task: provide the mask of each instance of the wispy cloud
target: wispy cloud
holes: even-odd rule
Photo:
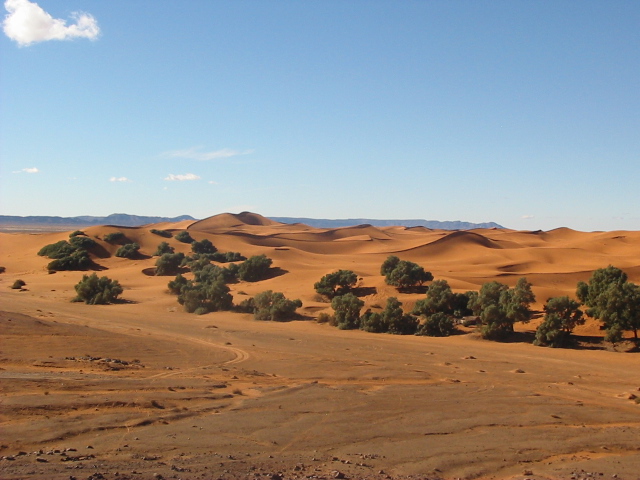
[[[534,215],[530,215],[526,214],[527,215],[523,215],[522,214],[521,219],[525,219],[526,220],[535,218],[535,216]]]
[[[20,170],[14,171],[11,173],[28,173],[32,174],[39,173],[39,169],[35,167],[32,167],[28,168],[24,168]]]
[[[209,183],[208,184],[214,185],[218,185],[218,182],[211,180],[207,182]]]
[[[186,181],[199,180],[201,177],[191,173],[187,173],[185,174],[180,174],[174,175],[175,174],[170,174],[163,180],[170,181]]]
[[[229,158],[237,156],[252,154],[255,150],[237,150],[226,148],[213,151],[202,151],[202,147],[192,147],[187,149],[164,152],[161,156],[169,158],[181,158],[202,161],[206,161]]]
[[[74,12],[71,16],[75,23],[67,25],[65,20],[54,18],[37,4],[28,0],[6,0],[4,6],[8,13],[5,17],[3,24],[4,31],[7,36],[22,46],[27,46],[35,43],[52,40],[65,40],[75,38],[87,38],[93,40],[97,38],[100,33],[100,29],[97,22],[93,16],[87,13]]]
[[[126,177],[112,177],[108,180],[111,182],[130,182],[133,180],[131,180]]]

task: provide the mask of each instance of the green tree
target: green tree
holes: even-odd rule
[[[222,280],[218,280],[212,283],[187,284],[182,287],[178,296],[178,301],[188,313],[205,313],[213,311],[230,310],[233,305],[233,298],[227,285]]]
[[[330,299],[334,298],[336,296],[348,293],[357,281],[357,276],[352,270],[338,270],[338,271],[325,275],[317,282],[314,285],[316,292]]]
[[[579,308],[580,304],[576,301],[571,299],[567,296],[549,298],[544,308],[545,313],[544,319],[537,329],[534,344],[542,346],[561,347],[567,344],[574,328],[585,323],[583,312]]]
[[[262,280],[268,277],[272,261],[271,259],[262,254],[263,255],[253,256],[245,261],[239,266],[237,274],[239,279],[243,281],[254,282]]]
[[[362,315],[359,321],[359,327],[361,330],[373,333],[384,333],[388,331],[388,326],[383,319],[382,314],[377,312],[373,312],[369,309]]]
[[[413,262],[402,260],[400,260],[393,269],[386,275],[385,280],[388,285],[396,286],[399,289],[406,289],[411,287],[420,286],[425,282],[433,280],[433,275],[429,272],[425,271],[424,268]]]
[[[344,295],[334,297],[331,303],[332,308],[335,312],[334,317],[335,317],[336,325],[341,329],[354,329],[359,327],[360,312],[365,303],[350,292]]]
[[[206,238],[200,241],[193,241],[191,244],[192,252],[200,254],[213,254],[217,252],[217,248],[212,244],[213,243]]]
[[[454,295],[447,281],[445,280],[435,280],[429,287],[427,294],[425,299],[417,301],[412,312],[413,314],[428,317],[436,313],[453,314],[454,308]]]
[[[168,253],[171,254],[175,251],[174,247],[170,246],[167,242],[163,241],[158,246],[156,250],[153,255],[154,256],[161,256]]]
[[[637,332],[640,327],[640,291],[638,286],[627,281],[627,275],[622,270],[613,266],[608,267],[594,271],[588,283],[579,282],[577,286],[577,297],[587,307],[586,314],[591,317],[600,320],[607,331],[607,337],[612,340],[621,340],[623,330],[633,331],[635,340],[638,338]]]
[[[531,284],[523,277],[518,280],[515,288],[509,289],[507,285],[494,281],[483,284],[478,295],[470,295],[469,307],[475,314],[480,316],[482,322],[481,331],[484,338],[496,340],[505,337],[514,331],[514,325],[516,321],[525,323],[529,321],[533,313],[529,307],[531,303],[535,301],[535,297],[531,289]]]
[[[126,236],[121,232],[112,232],[103,236],[103,240],[109,243],[123,243],[127,241]]]
[[[88,250],[96,246],[98,244],[94,240],[86,236],[77,235],[77,236],[70,237],[69,244],[76,249],[83,249]]]
[[[412,315],[403,313],[402,304],[396,297],[389,297],[387,300],[387,304],[381,314],[383,323],[387,326],[387,332],[392,334],[401,335],[410,335],[415,333],[418,325],[416,317]]]
[[[82,249],[77,249],[69,255],[58,258],[54,260],[47,265],[48,270],[52,271],[75,270],[84,270],[90,268],[93,264],[86,250]]]
[[[136,257],[140,248],[140,245],[134,242],[135,243],[129,243],[119,247],[115,254],[116,257],[120,257],[125,258],[132,259]]]
[[[89,275],[84,275],[79,283],[74,286],[77,296],[73,301],[78,302],[84,302],[87,304],[104,304],[113,303],[124,290],[117,280],[112,280],[107,277],[98,277],[96,273]]]
[[[158,276],[171,275],[176,275],[178,272],[183,261],[185,257],[183,253],[164,253],[157,259],[155,264],[156,268],[155,274]]]
[[[449,315],[443,312],[436,312],[426,317],[424,322],[417,327],[416,335],[426,336],[443,337],[449,336],[455,332],[455,328],[453,318]]]
[[[382,265],[381,264],[380,274],[385,277],[389,275],[396,267],[400,261],[398,257],[393,255],[389,255]]]
[[[189,285],[189,281],[184,277],[180,274],[178,274],[173,281],[168,282],[168,288],[170,292],[177,295],[181,292],[182,288]]]
[[[185,230],[181,231],[175,235],[175,239],[181,242],[190,244],[194,242],[195,240],[191,237],[189,232]]]
[[[281,321],[292,318],[295,315],[296,309],[302,307],[302,302],[298,299],[294,300],[290,300],[285,297],[283,293],[279,292],[274,292],[270,290],[257,294],[254,298],[254,306],[255,310],[254,315],[257,320],[262,320]]]
[[[150,232],[156,235],[166,238],[170,238],[173,236],[171,232],[166,230],[151,229]]]

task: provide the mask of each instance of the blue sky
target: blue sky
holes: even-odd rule
[[[640,228],[640,1],[384,1],[374,0],[276,1],[186,1],[9,0],[4,3],[4,21],[0,44],[0,215],[105,215],[116,212],[163,216],[187,214],[200,218],[224,212],[253,211],[264,215],[327,218],[421,218],[437,220],[494,221],[511,228],[534,230],[566,226],[583,231]]]

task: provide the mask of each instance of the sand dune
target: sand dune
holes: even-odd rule
[[[595,350],[552,350],[521,343],[483,342],[473,333],[443,339],[346,332],[310,321],[285,323],[257,322],[247,315],[224,312],[199,316],[185,314],[166,288],[169,278],[150,275],[156,259],[150,256],[164,240],[180,252],[189,253],[190,245],[151,234],[150,229],[187,230],[196,240],[208,239],[222,251],[238,251],[246,256],[267,254],[279,273],[266,281],[230,285],[236,302],[269,288],[303,300],[302,314],[310,320],[331,307],[317,298],[312,285],[324,275],[338,269],[352,269],[358,276],[366,308],[380,308],[389,296],[399,297],[407,311],[423,294],[397,293],[379,274],[380,265],[389,254],[418,263],[460,292],[475,289],[491,279],[513,285],[523,275],[533,284],[538,310],[551,295],[574,295],[577,281],[587,281],[593,270],[612,264],[625,270],[631,280],[640,284],[640,231],[582,233],[565,228],[542,232],[485,229],[451,232],[419,228],[358,226],[319,230],[302,224],[286,225],[246,212],[237,215],[223,214],[200,221],[137,227],[99,226],[84,229],[98,244],[93,257],[101,272],[124,285],[123,303],[101,307],[69,303],[82,272],[46,272],[47,259],[36,255],[41,246],[68,238],[69,232],[37,234],[0,234],[0,265],[7,269],[0,277],[0,335],[0,385],[2,397],[0,478],[69,478],[69,468],[83,464],[82,479],[97,471],[111,479],[116,471],[131,478],[151,478],[155,472],[167,478],[246,478],[282,474],[282,478],[408,478],[484,478],[535,479],[606,478],[636,479],[640,466],[640,406],[632,398],[640,395],[640,372],[637,355]],[[118,247],[103,241],[105,235],[117,231],[141,245],[141,257],[133,261],[113,256]],[[602,334],[596,321],[590,321],[575,332],[596,343]],[[27,282],[23,292],[7,288],[18,278]],[[517,327],[524,336],[534,331],[537,321]]]

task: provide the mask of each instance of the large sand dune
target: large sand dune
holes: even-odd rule
[[[398,296],[408,311],[423,294],[400,294],[379,276],[380,265],[390,253],[418,263],[458,291],[475,290],[492,279],[512,285],[523,275],[533,284],[538,310],[551,295],[574,295],[577,281],[587,281],[593,270],[612,264],[624,270],[633,282],[640,283],[640,232],[579,232],[564,228],[542,233],[505,230],[437,231],[421,228],[357,226],[333,229],[281,224],[247,212],[238,215],[224,214],[200,221],[130,228],[106,226],[83,229],[100,243],[94,259],[103,274],[120,281],[125,289],[122,303],[100,307],[69,303],[82,272],[46,272],[47,259],[36,255],[41,246],[68,238],[68,233],[0,234],[0,265],[7,269],[0,277],[0,384],[2,389],[0,478],[115,478],[275,478],[275,473],[285,478],[516,478],[521,479],[640,478],[640,406],[632,397],[640,394],[640,359],[637,354],[606,351],[599,347],[601,333],[593,320],[575,332],[583,337],[585,348],[564,350],[535,347],[527,343],[538,321],[517,328],[524,342],[498,343],[481,340],[473,332],[448,338],[404,337],[340,330],[311,321],[319,312],[331,310],[327,303],[318,302],[312,285],[323,275],[340,268],[356,271],[366,306],[376,309],[390,296]],[[166,290],[168,277],[150,276],[156,259],[150,256],[162,240],[187,254],[190,246],[152,234],[149,229],[188,230],[196,240],[208,239],[222,251],[238,251],[247,256],[266,253],[280,273],[265,281],[230,285],[236,302],[269,288],[302,300],[304,320],[285,323],[257,322],[247,315],[224,312],[199,316],[186,314]],[[113,256],[117,247],[99,239],[117,230],[141,245],[142,258],[133,261]],[[7,288],[18,278],[28,283],[22,292]]]

